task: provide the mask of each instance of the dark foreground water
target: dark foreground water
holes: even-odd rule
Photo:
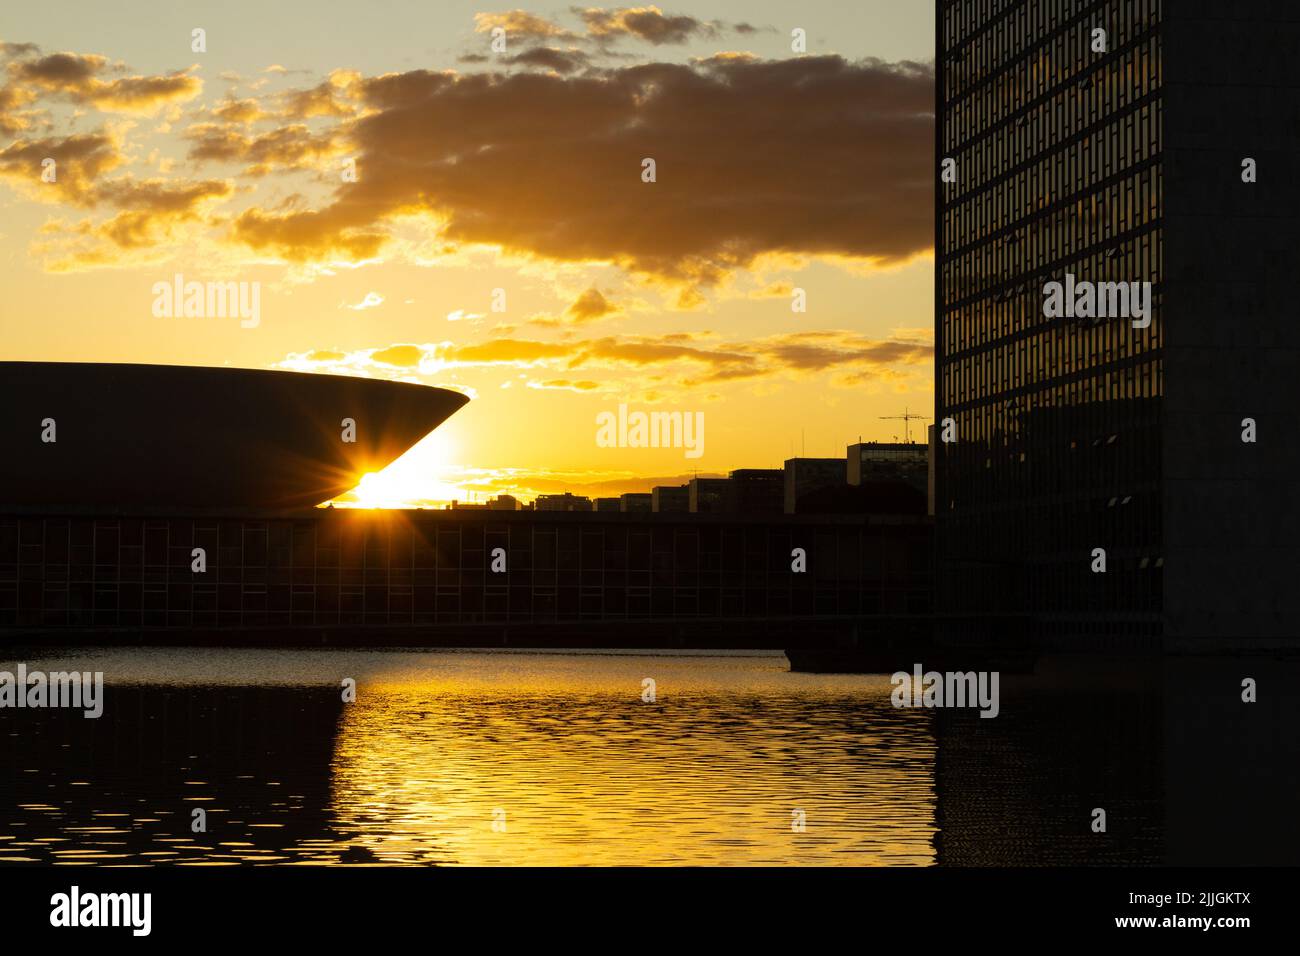
[[[69,710],[0,710],[0,862],[79,864],[742,864],[857,865],[1151,863],[1229,852],[1251,836],[1231,829],[1242,816],[1240,777],[1252,774],[1260,812],[1293,805],[1295,770],[1274,765],[1294,753],[1295,726],[1268,739],[1269,717],[1239,702],[1238,667],[1193,663],[1171,683],[1169,666],[1084,660],[1040,661],[1031,674],[1001,676],[999,717],[981,720],[975,710],[895,709],[887,675],[794,675],[782,654],[132,649],[69,651],[0,661],[0,669],[104,671],[105,713],[95,721]],[[1207,838],[1203,804],[1230,815]],[[1106,833],[1092,832],[1094,807],[1106,810]],[[356,702],[343,702],[342,681],[356,680]],[[194,832],[195,809],[206,813],[206,832]],[[1246,723],[1224,735],[1224,717]],[[1241,751],[1264,734],[1254,755]]]

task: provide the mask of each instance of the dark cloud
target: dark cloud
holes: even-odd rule
[[[518,65],[548,69],[564,75],[573,73],[586,67],[589,63],[587,55],[578,50],[563,50],[547,47],[537,47],[524,51],[517,55],[505,58],[503,62],[512,65]]]
[[[8,42],[0,41],[0,57],[10,57],[19,58],[40,53],[40,48],[37,44],[28,42]]]
[[[206,200],[225,198],[232,193],[231,185],[221,180],[183,181],[172,181],[156,179],[142,180],[124,178],[103,183],[95,191],[95,201],[119,208],[162,214],[189,213]]]
[[[928,65],[822,56],[772,61],[727,54],[689,65],[648,64],[573,76],[415,71],[359,80],[355,93],[370,111],[347,126],[363,172],[359,182],[340,187],[333,202],[321,209],[250,210],[235,235],[257,248],[300,261],[356,247],[369,256],[383,243],[388,218],[423,210],[435,215],[450,242],[489,244],[555,261],[609,261],[639,273],[692,285],[708,285],[763,254],[830,255],[898,262],[931,247],[933,227],[933,72]],[[646,156],[657,161],[657,183],[643,183],[640,166]]]
[[[92,54],[56,53],[34,60],[15,64],[10,71],[17,79],[42,86],[48,89],[69,91],[83,88],[107,66],[107,58]]]
[[[202,81],[185,70],[156,76],[122,75],[123,67],[111,65],[105,56],[60,52],[33,59],[16,60],[9,64],[8,71],[12,81],[43,93],[62,95],[76,103],[91,105],[108,112],[152,113],[165,104],[192,99],[202,91]]]
[[[246,133],[242,122],[198,123],[187,128],[182,135],[190,142],[189,157],[196,161],[235,162],[245,164],[244,174],[252,176],[317,167],[321,160],[341,153],[342,146],[335,129],[317,133],[302,123],[279,126],[259,134]]]
[[[606,10],[598,8],[574,9],[586,25],[589,36],[602,39],[629,36],[657,45],[685,43],[695,36],[715,36],[718,31],[718,24],[683,15],[666,15],[656,6]]]

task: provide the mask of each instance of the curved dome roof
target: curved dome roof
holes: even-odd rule
[[[0,362],[0,440],[6,463],[0,470],[0,506],[95,508],[286,508],[316,505],[353,488],[365,473],[378,471],[439,425],[469,400],[463,394],[447,389],[350,377],[279,371],[127,364]],[[53,419],[55,442],[42,441],[46,419]],[[354,421],[354,442],[344,441],[344,418]]]

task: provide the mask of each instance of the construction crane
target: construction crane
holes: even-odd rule
[[[889,419],[896,420],[900,419],[905,421],[905,441],[910,444],[910,420],[928,420],[929,417],[911,414],[909,409],[905,406],[905,414],[897,416],[878,416],[883,420]]]

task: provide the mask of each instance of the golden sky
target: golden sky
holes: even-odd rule
[[[879,417],[932,408],[933,4],[693,3],[688,11],[650,7],[487,9],[467,3],[315,4],[77,3],[8,8],[0,17],[0,323],[6,359],[139,362],[290,369],[388,378],[456,388],[473,400],[370,487],[385,497],[424,501],[557,491],[607,495],[744,467],[776,467],[790,454],[841,455],[849,442],[900,436],[900,423]],[[704,454],[688,459],[681,448],[607,448],[596,443],[596,416],[619,408],[704,413]],[[183,281],[258,283],[257,325],[229,316],[157,316],[155,285]]]

